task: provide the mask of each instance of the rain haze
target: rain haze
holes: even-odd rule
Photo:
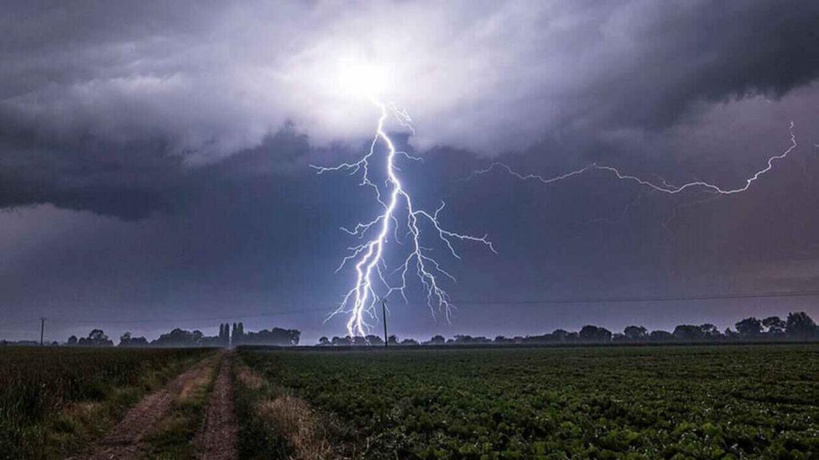
[[[681,323],[714,323],[722,329],[747,316],[786,316],[790,310],[819,315],[817,296],[753,297],[765,293],[798,294],[816,290],[819,274],[819,2],[608,1],[482,2],[478,1],[282,2],[70,2],[4,2],[0,19],[0,223],[0,338],[29,340],[39,335],[40,317],[48,317],[46,339],[60,341],[99,326],[113,338],[125,331],[152,337],[178,326],[214,335],[220,322],[243,321],[246,329],[281,327],[301,329],[303,343],[348,332],[344,314],[327,319],[356,281],[353,267],[335,270],[359,240],[341,230],[373,219],[382,211],[372,190],[345,172],[320,174],[312,167],[354,162],[370,149],[380,113],[368,96],[391,102],[411,118],[413,131],[393,120],[385,126],[400,150],[423,161],[401,161],[402,182],[418,207],[432,212],[445,202],[439,221],[449,230],[490,238],[496,253],[481,244],[457,242],[458,260],[439,244],[429,249],[454,279],[440,278],[456,309],[449,321],[428,305],[420,281],[410,276],[406,297],[390,296],[390,330],[399,336],[426,339],[435,334],[528,335],[595,324],[617,331],[630,324],[668,330]],[[703,181],[734,190],[793,144],[797,146],[743,192],[727,196],[696,188],[671,196],[597,170],[549,184],[520,180],[498,168],[474,176],[499,161],[522,173],[553,177],[597,163],[662,185]],[[386,258],[387,269],[396,269],[403,261]]]

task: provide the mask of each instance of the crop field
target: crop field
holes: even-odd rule
[[[171,377],[211,351],[203,350],[138,350],[73,348],[24,348],[9,347],[0,349],[0,459],[62,458],[83,448],[107,431],[120,418],[127,408],[141,399],[146,393],[159,387]]]
[[[819,449],[819,345],[810,345],[467,349],[394,349],[385,351],[277,351],[241,350],[237,372],[237,403],[240,425],[240,451],[245,458],[446,458],[469,459],[518,458],[618,458],[641,459],[668,458],[814,458]]]

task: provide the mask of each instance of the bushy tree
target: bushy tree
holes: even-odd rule
[[[817,326],[812,318],[806,312],[799,312],[795,313],[789,313],[786,324],[786,333],[788,337],[801,340],[805,340],[813,338],[817,335]]]
[[[744,319],[740,321],[735,324],[736,329],[742,338],[753,339],[757,338],[761,335],[763,326],[762,321],[754,317],[750,317]]]
[[[593,325],[586,325],[580,330],[579,334],[579,338],[584,341],[597,342],[610,342],[612,337],[612,333],[608,330],[602,327],[598,327]]]
[[[439,335],[435,335],[426,343],[433,345],[442,345],[446,343],[446,339],[443,336]]]
[[[652,342],[666,342],[671,341],[676,337],[672,333],[662,330],[653,330],[649,335],[649,340]]]
[[[625,339],[632,341],[640,341],[648,339],[648,332],[645,327],[641,326],[632,325],[625,328],[623,332]]]
[[[113,346],[113,342],[108,337],[101,329],[93,329],[89,334],[87,338],[80,338],[77,345],[84,346]]]
[[[673,335],[676,340],[685,341],[695,341],[702,340],[704,336],[703,332],[700,326],[692,325],[679,325],[675,327]]]
[[[788,323],[777,316],[771,316],[762,320],[762,325],[767,328],[766,332],[769,336],[776,337],[781,337],[785,335],[785,331]]]

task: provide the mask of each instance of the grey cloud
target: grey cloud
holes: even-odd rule
[[[819,68],[819,6],[813,2],[633,2],[450,2],[445,4],[424,2],[358,3],[177,2],[160,4],[133,2],[4,2],[0,51],[0,158],[6,183],[0,205],[50,202],[73,209],[89,209],[116,215],[142,216],[160,207],[166,193],[188,184],[193,170],[224,161],[223,174],[257,166],[247,160],[282,163],[261,165],[282,172],[306,165],[292,160],[292,141],[279,145],[270,136],[292,119],[291,130],[309,137],[297,141],[299,151],[333,147],[333,141],[361,140],[372,130],[373,111],[327,93],[323,79],[333,79],[333,60],[358,53],[396,68],[395,100],[414,113],[419,134],[410,140],[422,151],[437,144],[492,154],[538,146],[529,152],[554,152],[542,146],[555,143],[567,158],[602,151],[628,156],[621,132],[636,140],[657,131],[680,130],[721,102],[761,95],[777,98],[816,79]],[[549,154],[552,165],[566,161]],[[114,204],[122,191],[122,207]],[[130,214],[129,205],[143,210]]]

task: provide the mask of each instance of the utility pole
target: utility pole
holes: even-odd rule
[[[43,337],[44,339],[44,324],[46,320],[46,317],[41,317],[41,329],[40,342],[40,346],[43,346],[44,342]]]
[[[384,338],[385,348],[389,347],[388,346],[388,339],[386,309],[386,305],[387,301],[385,297],[381,299],[382,307],[382,315],[384,326]]]

